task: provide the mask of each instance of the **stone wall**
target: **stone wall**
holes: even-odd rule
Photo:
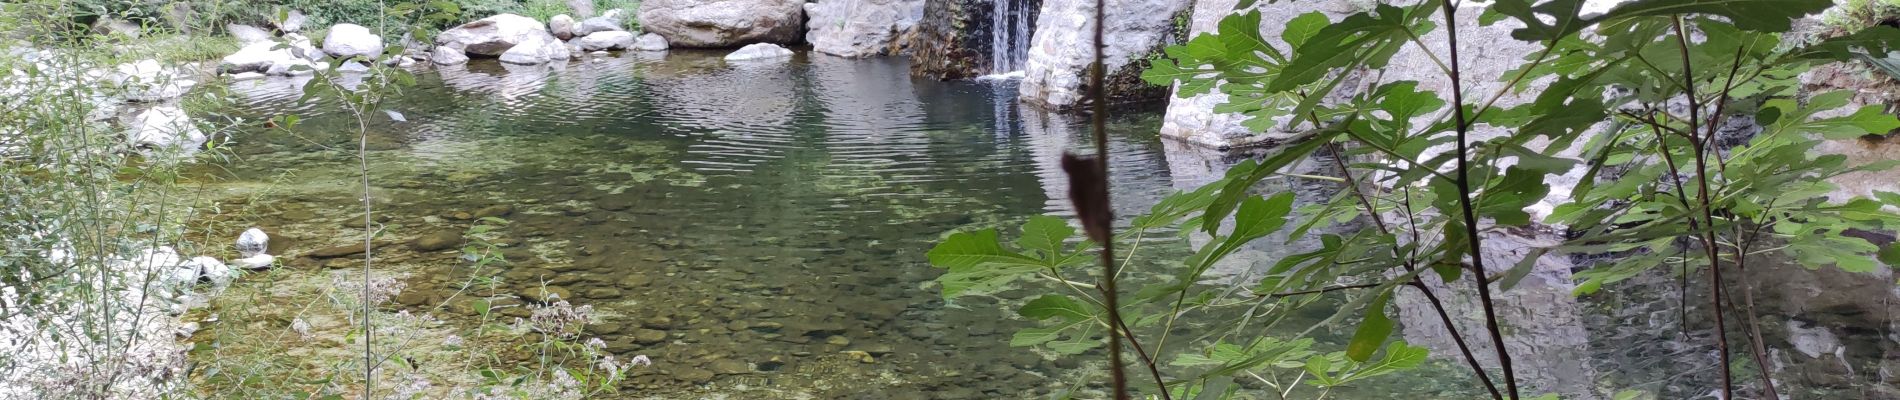
[[[1285,139],[1292,136],[1291,132],[1269,132],[1257,134],[1241,125],[1244,118],[1239,115],[1213,112],[1216,106],[1227,101],[1227,96],[1217,92],[1182,98],[1172,94],[1179,88],[1172,90],[1161,130],[1164,137],[1213,148],[1224,148],[1245,146],[1269,139]],[[1262,12],[1261,33],[1272,43],[1283,48],[1284,44],[1278,40],[1282,29],[1287,22],[1304,13],[1326,9],[1330,17],[1337,19],[1349,13],[1352,8],[1343,4],[1348,0],[1323,0],[1319,1],[1275,4]],[[1195,0],[1191,8],[1188,31],[1190,36],[1216,32],[1220,20],[1236,13],[1237,0]]]
[[[1096,0],[1045,0],[1042,5],[1021,86],[1020,100],[1050,109],[1068,109],[1086,104],[1088,73],[1094,57],[1093,36]],[[1104,79],[1111,105],[1165,99],[1170,90],[1145,83],[1138,78],[1147,65],[1147,58],[1160,53],[1166,46],[1183,41],[1184,32],[1177,28],[1177,18],[1186,19],[1192,0],[1108,0],[1104,18],[1115,22],[1104,30],[1104,64],[1109,73]]]
[[[812,44],[814,51],[844,57],[860,57],[897,53],[910,43],[911,37],[922,17],[925,4],[924,0],[820,0],[804,4],[807,21],[806,41]]]

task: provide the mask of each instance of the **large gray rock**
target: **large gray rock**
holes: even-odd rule
[[[605,31],[590,34],[580,39],[578,45],[581,51],[618,50],[625,50],[633,47],[635,43],[635,37],[632,33],[623,31]]]
[[[272,40],[272,34],[266,30],[255,26],[236,24],[228,24],[226,27],[228,33],[237,40],[241,46]]]
[[[639,24],[644,30],[662,35],[675,47],[727,47],[751,43],[791,43],[797,41],[804,21],[802,0],[649,0],[642,3],[638,15]]]
[[[242,48],[237,52],[223,58],[219,65],[219,72],[230,74],[249,72],[262,72],[274,75],[288,75],[298,71],[297,65],[316,69],[320,64],[313,61],[322,55],[320,50],[310,46],[307,41],[295,41],[294,36],[288,45],[273,41],[253,43]]]
[[[249,257],[264,253],[268,250],[269,242],[269,235],[260,229],[256,228],[250,228],[241,233],[236,242],[236,249],[242,257]]]
[[[570,9],[577,18],[588,18],[594,16],[595,9],[593,0],[567,0],[566,2]]]
[[[279,19],[273,14],[271,24],[280,32],[286,33],[299,32],[308,19],[302,12],[295,10],[290,10],[285,14],[283,18]]]
[[[1020,99],[1028,103],[1055,109],[1066,109],[1081,105],[1085,97],[1087,76],[1094,57],[1093,36],[1096,0],[1044,0],[1024,67],[1024,77],[1020,87]],[[1189,7],[1191,0],[1107,0],[1104,18],[1111,21],[1104,30],[1105,93],[1113,103],[1163,99],[1169,93],[1163,88],[1155,87],[1140,80],[1139,75],[1147,66],[1144,61],[1148,56],[1159,54],[1166,45],[1174,41],[1174,18]]]
[[[757,43],[745,46],[723,58],[727,61],[740,61],[769,60],[785,58],[789,58],[793,54],[790,50],[775,44],[767,43]]]
[[[202,133],[183,110],[174,106],[157,106],[136,115],[128,125],[128,142],[135,147],[162,149],[191,149],[203,144],[207,137]]]
[[[585,36],[596,32],[613,31],[621,31],[625,30],[623,27],[625,21],[624,12],[618,9],[612,9],[600,16],[587,18],[580,22],[575,29],[576,36]]]
[[[332,26],[324,38],[322,45],[324,52],[334,57],[342,58],[359,57],[374,58],[382,54],[385,47],[381,37],[373,33],[367,28],[359,25],[346,23]]]
[[[533,40],[554,39],[543,24],[531,18],[513,14],[500,14],[449,29],[437,35],[435,44],[459,49],[468,55],[499,56],[519,44]]]
[[[860,57],[895,53],[914,31],[922,17],[925,1],[921,0],[817,0],[803,5],[808,20],[806,38],[815,51],[845,57]]]
[[[576,22],[573,18],[565,14],[561,14],[550,18],[548,25],[550,33],[560,40],[568,40],[575,37]]]
[[[665,38],[657,34],[651,33],[647,33],[639,36],[632,48],[641,51],[665,51],[669,49],[669,44]]]
[[[456,65],[468,62],[469,58],[460,50],[455,48],[444,46],[437,46],[430,53],[429,60],[433,63],[439,65]]]
[[[1185,98],[1171,97],[1164,116],[1161,131],[1162,136],[1213,148],[1222,148],[1245,145],[1265,140],[1282,140],[1293,136],[1293,131],[1270,130],[1266,132],[1256,133],[1241,124],[1247,117],[1234,113],[1219,113],[1214,111],[1215,107],[1228,101],[1228,96],[1217,91]],[[1280,40],[1280,35],[1287,23],[1299,15],[1320,9],[1320,2],[1291,3],[1262,13],[1261,34],[1272,44],[1282,49],[1286,48]],[[1196,0],[1190,20],[1190,36],[1217,31],[1219,21],[1227,16],[1235,13],[1236,0]],[[1329,17],[1338,20],[1347,12],[1328,12]]]
[[[571,57],[571,52],[567,45],[555,39],[550,35],[525,41],[504,52],[499,58],[501,62],[505,63],[523,65],[533,65],[544,64],[549,62],[565,60]]]

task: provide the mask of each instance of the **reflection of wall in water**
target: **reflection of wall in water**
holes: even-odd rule
[[[1045,211],[1049,214],[1070,217],[1074,216],[1073,207],[1068,196],[1068,178],[1059,165],[1061,157],[1065,152],[1092,154],[1094,150],[1087,118],[1033,109],[1023,109],[1021,117],[1023,130],[1027,143],[1025,147],[1033,152],[1038,175],[1046,195]],[[1165,161],[1160,149],[1156,149],[1151,140],[1131,140],[1114,128],[1128,126],[1121,123],[1112,123],[1109,134],[1111,203],[1118,221],[1125,225],[1125,221],[1146,211],[1165,196],[1169,177],[1128,173],[1124,171],[1151,171],[1160,170]],[[1135,123],[1132,129],[1146,129],[1151,126]],[[1014,96],[998,100],[1015,103]]]
[[[1506,342],[1513,354],[1519,378],[1526,387],[1571,394],[1591,394],[1596,373],[1588,363],[1589,347],[1577,300],[1571,296],[1570,264],[1558,257],[1546,257],[1513,291],[1493,294],[1502,319],[1508,321]],[[1188,191],[1222,178],[1230,166],[1275,152],[1273,148],[1252,148],[1224,151],[1178,140],[1163,140],[1175,188]],[[1317,235],[1329,233],[1345,234],[1369,225],[1357,222],[1316,230],[1303,239],[1288,243],[1285,229],[1253,243],[1216,266],[1210,274],[1238,284],[1247,284],[1251,277],[1286,256],[1317,249]],[[1401,289],[1397,306],[1405,341],[1429,347],[1435,356],[1463,368],[1462,359],[1435,312],[1415,289]],[[1425,278],[1442,300],[1481,362],[1496,366],[1496,359],[1481,319],[1482,313],[1469,279],[1447,286],[1428,273]],[[1510,234],[1490,234],[1486,260],[1489,268],[1499,272],[1515,264],[1531,246],[1553,245],[1558,238],[1555,231],[1517,231]],[[1296,196],[1296,206],[1328,201],[1342,187],[1327,181],[1286,176],[1270,177],[1254,190],[1262,195],[1292,189]],[[1337,168],[1323,152],[1288,168],[1293,174],[1337,176]],[[1205,233],[1193,233],[1190,239],[1195,246],[1205,245],[1211,238]],[[1231,216],[1224,227],[1231,227]]]
[[[1508,292],[1492,285],[1493,301],[1520,386],[1527,393],[1563,393],[1565,399],[1596,399],[1595,384],[1599,374],[1591,360],[1590,332],[1584,324],[1580,302],[1573,295],[1572,265],[1565,257],[1547,256],[1538,260],[1530,273]],[[1447,284],[1431,271],[1420,275],[1441,301],[1462,336],[1480,362],[1492,370],[1492,379],[1502,390],[1504,384],[1495,349],[1484,322],[1482,307],[1473,281],[1467,270],[1457,281]],[[1411,343],[1427,346],[1435,356],[1453,363],[1459,368],[1468,368],[1436,311],[1417,289],[1400,289],[1396,302],[1404,339]],[[1488,276],[1500,274],[1522,260],[1532,248],[1553,246],[1562,240],[1561,233],[1550,229],[1512,229],[1484,232],[1483,252]]]
[[[1272,153],[1274,149],[1261,147],[1224,151],[1174,139],[1163,139],[1163,144],[1172,178],[1171,183],[1176,190],[1191,191],[1222,178],[1229,168],[1249,159],[1258,159]],[[1311,251],[1320,248],[1316,235],[1347,232],[1357,228],[1355,223],[1331,227],[1318,227],[1305,239],[1288,243],[1288,230],[1282,230],[1250,243],[1209,270],[1208,277],[1220,282],[1246,284],[1250,277],[1263,272],[1277,261],[1290,255]],[[1324,202],[1337,190],[1338,186],[1325,181],[1284,176],[1276,176],[1265,179],[1253,189],[1255,193],[1268,194],[1291,190],[1295,193],[1295,207]],[[1334,175],[1321,158],[1311,158],[1288,167],[1292,173],[1311,175]],[[1213,239],[1205,232],[1195,232],[1188,237],[1196,249]],[[1230,215],[1222,224],[1222,233],[1231,231],[1234,219]]]

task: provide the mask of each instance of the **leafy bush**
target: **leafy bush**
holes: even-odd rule
[[[1583,14],[1582,0],[1503,0],[1479,5],[1446,1],[1381,3],[1337,20],[1317,11],[1290,20],[1275,41],[1263,37],[1261,11],[1245,8],[1154,62],[1143,78],[1156,85],[1177,85],[1181,97],[1218,92],[1229,97],[1214,110],[1242,115],[1249,130],[1299,132],[1265,157],[1234,165],[1219,182],[1170,196],[1119,227],[1106,215],[1106,170],[1063,159],[1082,231],[1053,216],[1032,217],[1009,242],[992,229],[952,233],[928,254],[946,299],[1024,288],[1049,292],[1022,305],[1017,314],[1042,324],[1016,333],[1009,342],[1073,357],[1108,343],[1111,357],[1132,359],[1126,382],[1149,399],[1240,399],[1237,382],[1260,382],[1282,395],[1305,387],[1322,397],[1349,381],[1418,366],[1425,350],[1394,339],[1389,306],[1402,289],[1416,291],[1439,317],[1435,325],[1456,343],[1474,384],[1495,399],[1531,398],[1519,383],[1503,327],[1522,327],[1496,311],[1492,299],[1558,255],[1612,255],[1575,273],[1577,296],[1649,272],[1705,275],[1713,292],[1705,297],[1717,326],[1708,346],[1721,358],[1711,384],[1722,398],[1778,398],[1756,316],[1751,285],[1741,284],[1739,297],[1724,288],[1765,252],[1805,265],[1862,274],[1900,263],[1900,246],[1882,247],[1849,232],[1900,229],[1900,193],[1834,197],[1834,176],[1892,168],[1897,162],[1851,165],[1843,155],[1810,152],[1824,140],[1848,140],[1900,129],[1900,120],[1875,105],[1854,106],[1847,93],[1803,93],[1795,77],[1812,68],[1900,50],[1900,29],[1880,25],[1812,43],[1782,43],[1794,20],[1830,7],[1825,0],[1692,0],[1624,2],[1604,13]],[[1317,243],[1317,249],[1281,258],[1244,282],[1225,282],[1208,275],[1217,262],[1260,240]],[[1494,76],[1467,76],[1458,52],[1513,39],[1535,50],[1516,68]],[[1206,236],[1203,246],[1181,260],[1150,260],[1136,253],[1145,235],[1175,230]],[[1333,195],[1306,207],[1295,206],[1291,192],[1256,194],[1262,182],[1282,180],[1296,188],[1313,179],[1340,185]],[[1400,51],[1426,59],[1442,89],[1411,80],[1381,81]],[[1480,331],[1462,331],[1438,296],[1474,288],[1479,313]],[[1505,35],[1461,39],[1455,34],[1509,20],[1517,27]],[[1751,138],[1731,138],[1724,122],[1749,119],[1764,129]],[[1499,240],[1544,230],[1568,231],[1541,245]],[[1338,173],[1325,177],[1289,175],[1288,166],[1311,162]],[[1722,318],[1731,312],[1743,316],[1746,338],[1730,339]],[[1352,328],[1344,343],[1317,341],[1321,329]],[[1731,369],[1762,375],[1738,386]],[[1129,296],[1117,292],[1118,281],[1142,285]],[[1467,82],[1504,82],[1481,94]],[[1513,93],[1527,97],[1519,104],[1495,101]]]

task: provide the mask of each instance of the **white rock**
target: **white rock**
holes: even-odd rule
[[[164,272],[159,278],[165,285],[176,287],[187,287],[196,283],[201,278],[200,269],[197,265],[176,265]]]
[[[1793,344],[1796,351],[1811,358],[1818,358],[1823,355],[1836,353],[1842,346],[1838,337],[1827,328],[1807,321],[1790,320],[1785,323],[1789,333],[1789,342]]]
[[[384,44],[381,37],[373,33],[367,28],[359,25],[345,23],[331,26],[324,38],[322,50],[331,56],[340,58],[359,57],[374,58],[380,56],[384,50]]]
[[[804,26],[804,0],[646,0],[641,3],[638,18],[641,29],[665,36],[673,47],[725,47],[755,42],[790,43],[800,40],[799,35]]]
[[[368,66],[362,63],[354,61],[348,61],[337,67],[337,72],[352,73],[364,73],[370,70]]]
[[[845,57],[861,57],[891,53],[897,49],[901,40],[914,30],[921,19],[925,2],[921,0],[818,0],[803,5],[808,20],[806,38],[815,51]],[[1058,0],[1044,0],[1050,2]]]
[[[322,56],[321,50],[309,46],[308,40],[292,35],[287,35],[288,44],[276,42],[260,42],[245,46],[235,53],[224,57],[219,64],[220,72],[231,74],[246,72],[262,72],[272,75],[285,75],[302,74],[308,71],[297,73],[297,70],[319,68],[320,63],[313,62]],[[292,68],[299,66],[306,68]]]
[[[166,246],[161,246],[154,249],[148,249],[142,250],[140,255],[134,258],[128,267],[141,269],[150,270],[162,267],[170,267],[180,265],[184,260],[172,247]]]
[[[567,0],[566,3],[571,11],[573,11],[575,16],[579,18],[586,18],[594,16],[595,5],[593,0]]]
[[[542,64],[557,60],[564,60],[570,58],[572,54],[567,45],[555,40],[550,35],[545,38],[536,38],[521,43],[503,53],[500,57],[500,61],[504,63],[523,65],[533,65]]]
[[[302,12],[294,10],[290,10],[282,20],[273,20],[272,23],[279,31],[286,32],[296,32],[300,31],[307,18]],[[273,19],[277,16],[273,15]]]
[[[1019,92],[1020,99],[1031,104],[1060,109],[1078,106],[1083,99],[1088,72],[1093,63],[1094,51],[1093,43],[1095,0],[1044,0],[1038,16]],[[1103,34],[1106,45],[1103,50],[1105,69],[1112,79],[1135,79],[1146,66],[1145,57],[1159,52],[1170,42],[1176,23],[1174,17],[1191,5],[1192,0],[1107,0],[1104,18],[1114,22],[1106,26]],[[1127,94],[1110,92],[1108,96],[1118,98]],[[1149,93],[1165,96],[1162,92],[1150,90]],[[1144,89],[1150,88],[1144,83],[1137,87]]]
[[[633,49],[641,51],[668,51],[669,45],[666,39],[658,34],[651,33],[647,33],[640,36],[633,45]]]
[[[131,131],[128,135],[129,141],[135,147],[160,148],[194,149],[205,142],[206,137],[197,127],[183,110],[173,106],[157,106],[136,115],[130,124]]]
[[[227,32],[233,36],[241,46],[246,46],[255,43],[273,40],[270,32],[264,29],[249,25],[235,24],[226,25]]]
[[[575,32],[576,24],[575,20],[571,17],[565,14],[561,14],[550,18],[548,25],[550,33],[560,40],[567,40],[577,36]]]
[[[586,36],[597,32],[620,31],[625,31],[621,24],[618,20],[604,16],[598,17],[588,18],[580,22],[579,26],[575,29],[574,34],[577,36]]]
[[[268,254],[259,254],[232,261],[232,264],[237,268],[254,271],[268,269],[274,266],[275,257]]]
[[[468,55],[499,56],[521,43],[546,37],[552,38],[543,24],[531,18],[513,14],[500,14],[449,29],[438,34],[435,41],[438,46],[447,46],[459,49]]]
[[[265,72],[267,75],[284,76],[300,76],[313,74],[316,70],[329,68],[327,63],[319,63],[299,58],[292,58],[284,62],[271,65]]]
[[[280,50],[271,50],[279,43],[266,41],[253,43],[245,46],[235,53],[222,58],[219,68],[223,73],[238,73],[264,70],[279,59],[279,55],[274,53]]]
[[[769,43],[757,43],[745,46],[736,51],[725,56],[724,60],[731,61],[770,60],[788,58],[793,54],[792,51],[778,45]]]
[[[623,50],[633,47],[636,37],[631,33],[623,31],[605,31],[589,34],[579,40],[579,48],[584,51],[611,50]]]
[[[234,270],[224,263],[211,257],[200,256],[193,258],[186,263],[188,265],[197,265],[199,280],[208,281],[215,287],[222,287],[226,286],[234,279],[236,274]]]
[[[265,74],[258,72],[244,72],[230,75],[227,77],[233,81],[242,81],[262,78],[266,76]]]
[[[250,228],[240,234],[236,242],[236,250],[244,257],[251,257],[256,255],[265,253],[268,249],[269,237],[267,233],[257,228]]]
[[[470,59],[460,50],[455,48],[444,46],[437,46],[430,52],[430,61],[435,64],[440,65],[457,65],[466,63]]]

